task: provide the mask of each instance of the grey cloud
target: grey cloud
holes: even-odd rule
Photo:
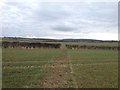
[[[76,30],[78,28],[74,27],[61,25],[59,26],[53,27],[52,29],[57,31],[68,32]]]
[[[60,19],[60,21],[63,20],[67,19],[70,15],[72,13],[65,10],[64,9],[63,5],[61,4],[51,4],[53,5],[49,4],[42,4],[44,5],[40,5],[38,9],[34,11],[34,16],[35,20],[39,20],[42,24],[42,22],[47,22],[51,23],[52,22],[57,22],[55,23],[59,22]]]

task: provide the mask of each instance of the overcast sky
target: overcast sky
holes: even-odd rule
[[[19,37],[39,38],[53,38],[57,39],[68,38],[90,39],[112,40],[118,40],[118,3],[116,2],[108,2],[110,1],[104,2],[95,2],[95,0],[94,0],[90,2],[63,2],[54,2],[56,1],[50,2],[42,2],[39,0],[2,0],[0,4],[2,5],[2,14],[0,14],[0,17],[2,17],[2,36]]]

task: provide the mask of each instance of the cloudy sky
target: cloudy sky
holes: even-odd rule
[[[71,1],[58,2],[54,1],[50,2],[46,1],[47,2],[43,2],[39,0],[1,0],[0,5],[1,5],[0,9],[2,9],[2,14],[0,14],[0,17],[2,17],[2,36],[16,37],[20,37],[39,38],[53,38],[57,39],[68,38],[73,38],[88,39],[92,39],[111,40],[118,40],[118,2],[113,0],[112,2],[106,1],[105,3],[104,1],[100,2],[95,2],[95,0],[89,1],[79,1],[69,2]]]

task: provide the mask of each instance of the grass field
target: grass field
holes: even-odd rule
[[[29,48],[29,50],[17,48],[18,49],[3,49],[3,87],[25,87],[25,86],[30,84],[31,82],[35,83],[38,79],[42,79],[43,77],[43,71],[45,69],[41,66],[43,66],[48,63],[51,63],[53,59],[54,58],[58,56],[58,55],[62,53],[62,51],[61,50],[53,49],[34,49],[30,50]]]
[[[67,43],[63,43],[63,45],[61,49],[26,49],[16,48],[12,49],[12,48],[3,49],[2,55],[3,59],[3,78],[2,76],[3,82],[3,88],[13,87],[24,88],[28,88],[32,87],[36,88],[47,87],[58,87],[77,88],[117,88],[118,86],[118,53],[117,51],[109,50],[82,50],[84,49],[76,50],[70,50],[65,48],[64,44],[66,44]],[[113,45],[111,46],[117,45],[116,43],[108,44],[106,43],[102,45]],[[96,45],[100,45],[102,44],[98,44]]]
[[[98,88],[105,87],[103,88],[113,87],[111,88],[117,87],[118,75],[118,56],[117,52],[113,51],[94,50],[83,50],[79,51],[71,50],[73,51],[69,51],[70,58],[71,64],[72,62],[73,69],[75,76],[78,87],[80,88],[84,87],[83,88],[87,87],[88,88],[94,88],[94,87]]]

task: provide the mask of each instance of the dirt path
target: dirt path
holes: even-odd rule
[[[73,75],[74,71],[73,73],[72,65],[69,59],[69,56],[67,50],[64,50],[63,54],[60,56],[56,58],[55,59],[53,63],[51,64],[46,65],[45,74],[44,78],[41,82],[41,83],[44,89],[45,88],[67,88],[72,87],[77,88],[77,84],[74,76]]]
[[[46,66],[45,76],[41,83],[42,84],[44,88],[65,88],[66,87],[67,89],[68,85],[68,81],[67,78],[68,74],[69,70],[68,72],[69,68],[68,70],[68,63],[67,65],[68,61],[68,57],[66,56],[66,52],[64,52],[63,55],[60,56],[56,58],[55,59],[53,63]]]

